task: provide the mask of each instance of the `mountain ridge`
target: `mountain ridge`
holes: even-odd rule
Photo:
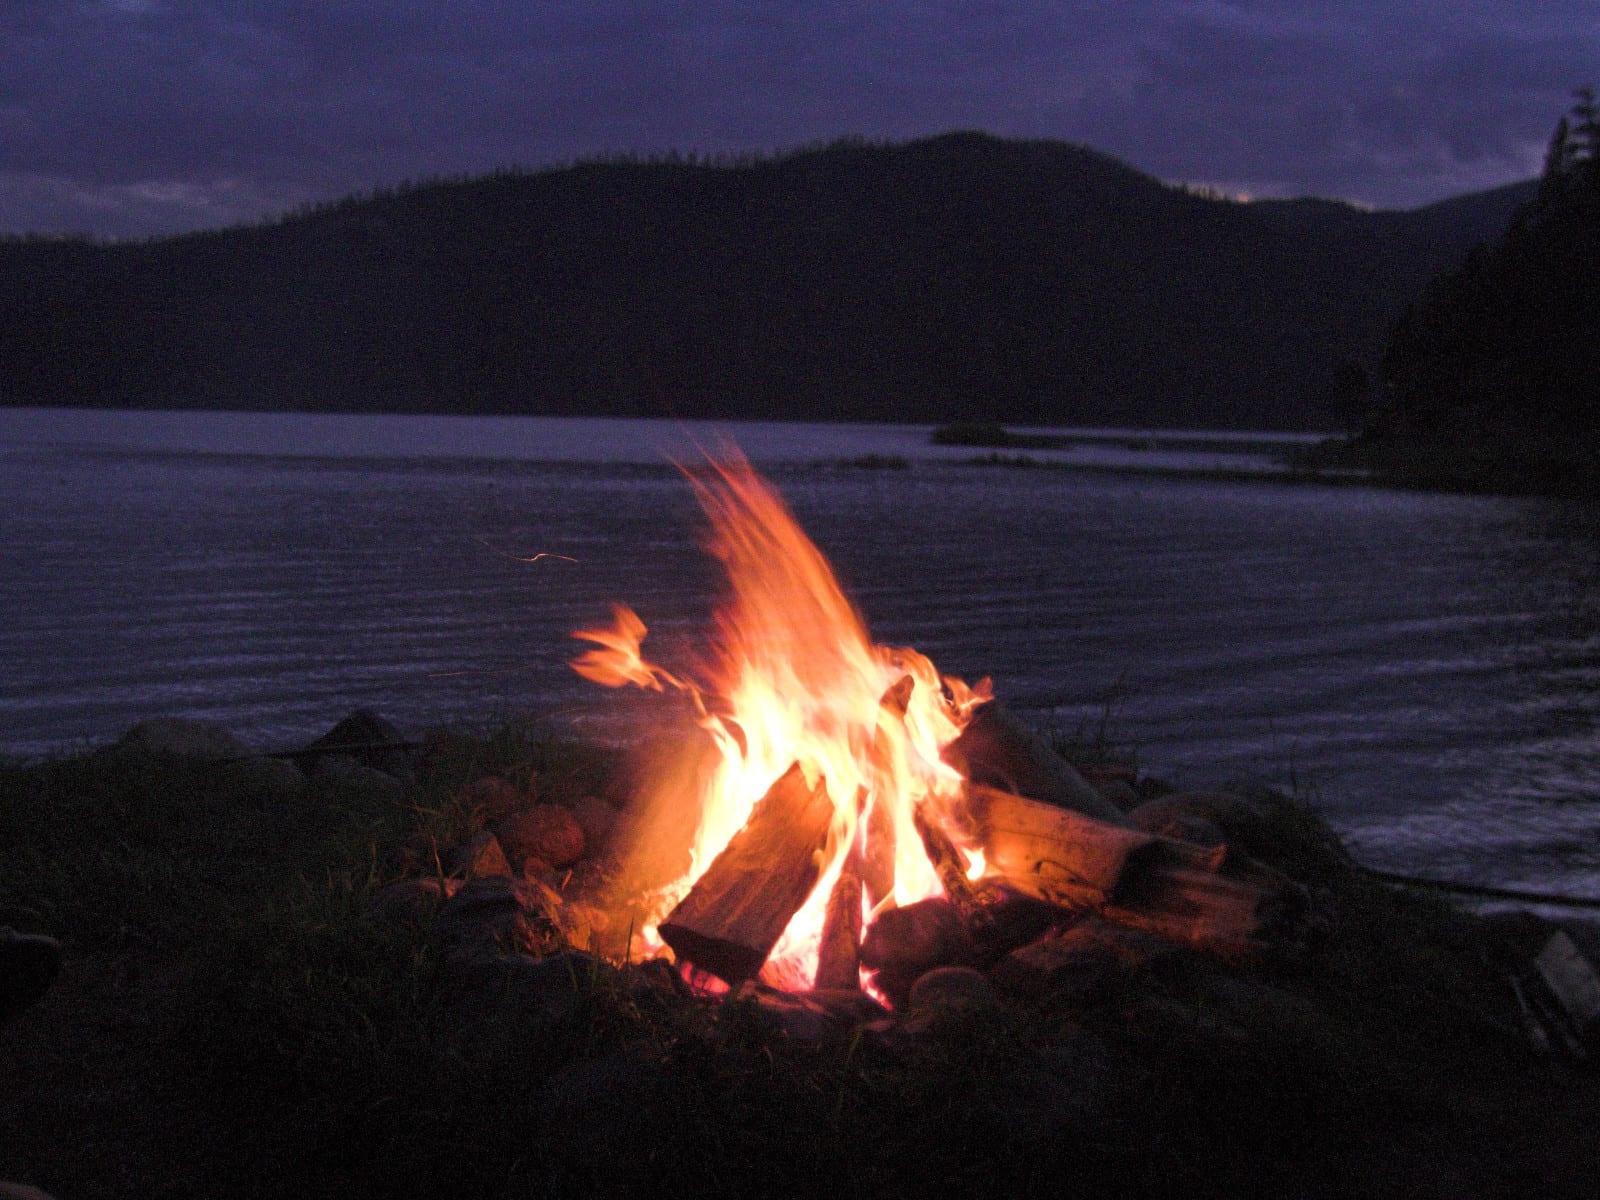
[[[0,403],[83,406],[569,414],[1306,429],[1330,427],[1338,417],[1338,380],[1376,368],[1389,327],[1432,277],[1502,231],[1533,185],[1514,185],[1411,210],[1370,212],[1332,200],[1229,202],[1173,187],[1088,147],[960,131],[893,145],[846,140],[772,157],[720,161],[612,160],[430,183],[331,203],[263,223],[132,244],[20,238],[0,241]]]

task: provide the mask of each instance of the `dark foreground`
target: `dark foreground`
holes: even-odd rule
[[[293,772],[118,748],[49,764],[0,766],[0,923],[61,938],[68,952],[62,975],[42,1001],[0,1031],[0,1178],[37,1184],[58,1197],[772,1195],[1584,1196],[1600,1176],[1600,1077],[1532,1051],[1505,970],[1540,934],[1533,921],[1483,920],[1380,885],[1353,869],[1312,815],[1285,801],[1274,809],[1267,842],[1251,848],[1324,899],[1326,934],[1297,961],[1232,969],[1190,952],[1145,959],[1090,990],[1039,989],[991,1007],[951,1004],[868,1030],[844,1025],[804,1036],[752,1001],[696,999],[655,968],[559,954],[535,991],[466,1001],[442,964],[431,920],[397,921],[372,898],[416,863],[417,846],[450,845],[478,818],[471,781],[497,775],[544,803],[588,809],[626,794],[626,770],[603,753],[510,728],[488,737],[432,737],[409,783],[370,770]]]

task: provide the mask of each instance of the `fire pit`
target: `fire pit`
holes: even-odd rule
[[[631,913],[634,959],[671,956],[695,986],[715,990],[755,980],[783,989],[863,990],[893,1005],[925,971],[947,966],[986,968],[1016,948],[1095,919],[1239,960],[1291,941],[1303,898],[1288,880],[1199,829],[1201,841],[1164,836],[1125,813],[995,702],[988,679],[972,686],[942,673],[917,650],[876,645],[829,565],[773,489],[732,452],[688,476],[710,523],[709,550],[723,565],[729,586],[692,668],[670,670],[644,656],[646,624],[620,604],[610,624],[573,635],[594,645],[571,664],[588,680],[664,693],[663,712],[685,722],[670,759],[652,763],[620,852],[612,902]]]

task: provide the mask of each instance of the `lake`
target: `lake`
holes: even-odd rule
[[[1270,467],[1275,438],[1181,438],[1090,430],[1073,447],[1029,455],[1033,465],[974,465],[975,450],[932,447],[927,427],[689,424],[613,420],[198,414],[0,409],[0,658],[0,752],[25,757],[107,743],[144,716],[179,714],[219,720],[261,748],[293,747],[363,705],[412,728],[529,713],[602,737],[618,698],[571,673],[572,629],[605,620],[612,600],[628,602],[653,629],[649,646],[688,637],[704,623],[720,580],[698,544],[702,521],[683,476],[669,464],[730,435],[771,478],[845,581],[879,642],[918,647],[949,675],[993,678],[999,697],[1043,728],[1112,735],[1137,747],[1142,767],[1192,787],[1256,778],[1309,795],[1371,865],[1458,879],[1600,896],[1600,522],[1586,509],[1555,501],[1426,495],[1289,482],[1223,482],[1184,470]]]

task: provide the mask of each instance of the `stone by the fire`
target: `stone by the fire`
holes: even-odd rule
[[[252,753],[251,748],[224,726],[216,722],[176,717],[158,717],[139,722],[127,730],[117,744],[117,749],[159,756],[215,760],[242,758]]]
[[[476,1031],[494,1038],[498,1021],[512,1013],[520,1023],[532,1018],[549,1024],[565,1020],[578,1012],[593,981],[616,970],[588,953],[565,951],[542,957],[516,952],[493,955],[457,956],[444,962],[443,998],[456,1025],[458,1036]]]
[[[600,797],[589,795],[581,798],[572,808],[572,815],[583,833],[586,853],[592,856],[606,846],[615,827],[617,819],[616,809]]]
[[[1035,997],[1049,996],[1077,1003],[1091,1003],[1103,997],[1118,978],[1133,970],[1190,953],[1170,941],[1144,931],[1113,925],[1094,915],[1084,915],[1074,924],[1011,952],[992,969],[989,975],[999,989],[1011,995]]]
[[[341,754],[324,754],[314,758],[311,774],[312,780],[343,789],[351,789],[398,798],[403,794],[405,785],[392,774],[366,764],[352,756]]]
[[[364,766],[381,771],[403,782],[412,782],[415,778],[415,769],[405,736],[394,724],[372,710],[360,709],[354,711],[305,748],[309,756],[338,753],[353,757]]]
[[[443,865],[447,875],[476,879],[498,876],[511,876],[513,872],[499,841],[491,831],[482,830],[451,849]]]
[[[222,768],[233,789],[241,793],[272,799],[282,799],[294,796],[307,784],[306,774],[291,760],[272,756],[255,756],[226,764]]]
[[[855,989],[820,989],[803,992],[788,992],[766,986],[755,981],[746,981],[736,993],[736,1000],[747,1005],[767,1022],[797,1041],[816,1042],[836,1031],[856,1027],[886,1016],[886,1010],[870,997]]]
[[[510,814],[495,822],[492,828],[512,862],[519,863],[528,858],[537,858],[555,868],[568,867],[584,856],[586,844],[584,831],[570,810],[555,804],[540,804]]]
[[[874,983],[896,1004],[903,1003],[915,981],[930,969],[963,960],[971,949],[970,937],[962,920],[947,900],[936,897],[880,913],[865,932],[860,949],[861,964],[873,972]]]
[[[477,779],[461,788],[452,799],[452,806],[471,815],[475,820],[486,823],[497,821],[525,807],[529,801],[529,795],[507,778],[495,775]]]
[[[540,956],[556,952],[565,946],[559,917],[560,897],[533,881],[515,881],[504,876],[468,881],[440,907],[434,930],[447,957],[491,956],[514,951]]]
[[[923,974],[910,989],[907,1004],[909,1012],[936,1015],[958,1012],[993,1012],[999,1009],[999,998],[988,978],[976,969],[958,966],[938,967]]]

